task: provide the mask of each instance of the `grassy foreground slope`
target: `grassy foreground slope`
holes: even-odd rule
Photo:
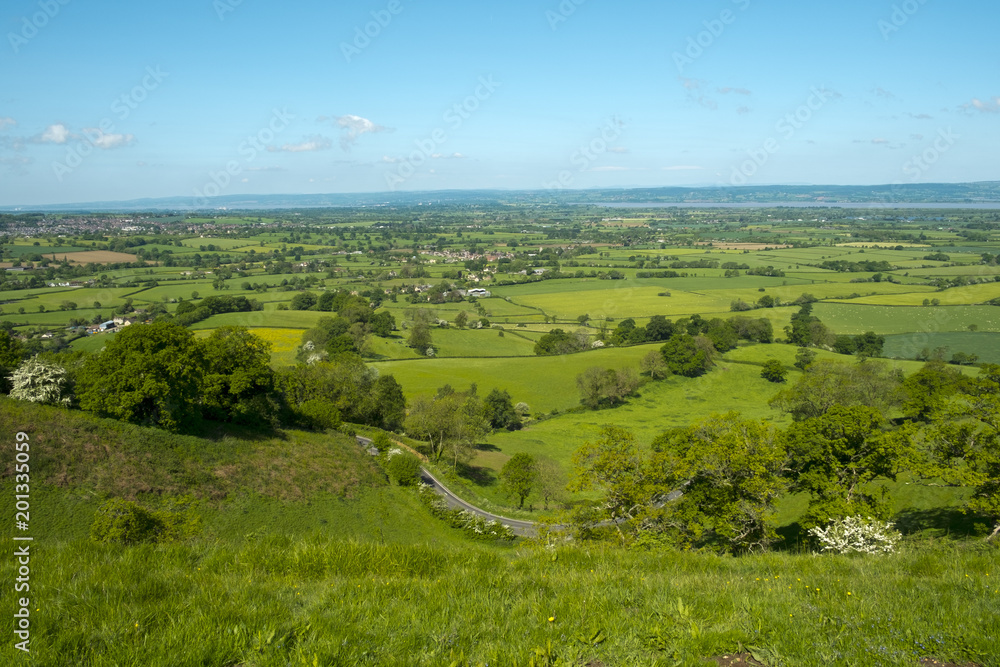
[[[994,638],[1000,633],[1000,553],[981,545],[909,544],[901,554],[880,558],[820,557],[784,553],[735,558],[671,551],[631,551],[584,543],[553,548],[524,544],[513,548],[465,541],[431,517],[409,492],[389,485],[349,437],[289,432],[282,437],[177,436],[56,409],[31,406],[0,398],[3,497],[12,498],[14,433],[30,433],[32,474],[31,653],[20,653],[9,640],[0,647],[0,665],[240,665],[528,665],[712,665],[704,659],[748,647],[773,665],[914,665],[925,656],[997,666]],[[178,493],[194,496],[205,524],[200,534],[183,542],[125,547],[95,543],[86,537],[89,517],[104,496],[134,497],[151,506]],[[11,583],[17,575],[12,539],[0,547],[0,579]]]

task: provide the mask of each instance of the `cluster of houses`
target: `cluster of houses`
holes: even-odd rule
[[[88,335],[98,333],[102,333],[119,329],[142,321],[141,317],[135,316],[117,316],[111,320],[106,321],[99,324],[87,327],[86,332]]]

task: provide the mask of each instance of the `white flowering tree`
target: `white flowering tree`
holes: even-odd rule
[[[832,552],[840,554],[852,553],[875,554],[884,554],[893,553],[897,544],[902,537],[891,522],[884,522],[868,517],[854,516],[835,520],[825,528],[815,527],[807,531],[820,542],[822,552]]]
[[[16,369],[11,377],[13,387],[10,393],[11,398],[37,403],[68,406],[71,402],[71,396],[68,390],[68,379],[66,369],[56,364],[50,364],[33,357],[23,363]]]

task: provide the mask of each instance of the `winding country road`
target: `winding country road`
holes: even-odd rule
[[[517,535],[524,537],[533,537],[536,533],[536,526],[534,522],[513,519],[493,514],[466,502],[452,492],[427,469],[421,466],[421,475],[425,483],[431,486],[437,493],[445,498],[448,503],[449,507],[463,509],[489,520],[495,520],[509,527]],[[359,444],[367,448],[372,444],[372,439],[359,436],[355,436]]]
[[[536,522],[513,519],[490,513],[467,502],[460,498],[452,492],[428,470],[421,465],[421,476],[424,482],[431,486],[436,492],[447,500],[449,507],[463,509],[473,513],[488,520],[495,520],[509,527],[517,535],[523,537],[534,537],[537,533]],[[679,498],[683,495],[683,491],[677,489],[662,497],[656,506],[660,507]],[[359,444],[367,448],[372,444],[372,439],[360,436],[355,436]],[[614,521],[606,520],[596,525],[613,525]],[[686,482],[682,487],[688,486]]]

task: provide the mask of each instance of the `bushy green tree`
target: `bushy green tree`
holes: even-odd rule
[[[515,410],[513,402],[509,392],[494,388],[486,397],[483,402],[484,415],[492,429],[500,429],[515,430],[521,426],[521,419]]]
[[[781,383],[785,381],[788,372],[780,361],[775,359],[770,359],[764,363],[761,373],[761,377],[773,383]]]
[[[907,431],[890,431],[882,413],[873,407],[835,405],[821,415],[793,424],[787,431],[784,438],[788,450],[791,475],[791,491],[810,493],[809,510],[803,525],[807,528],[828,523],[832,520],[857,515],[885,518],[890,508],[887,499],[872,488],[871,483],[877,480],[895,480],[897,473],[912,457],[910,440]]]
[[[695,337],[688,334],[674,334],[661,348],[661,352],[668,369],[672,374],[690,377],[696,377],[705,373],[712,365],[711,352],[697,342]]]
[[[904,398],[901,374],[888,368],[884,362],[866,361],[859,363],[844,363],[832,360],[822,360],[810,364],[794,385],[776,395],[770,402],[772,406],[789,413],[798,421],[823,415],[835,406],[865,406],[874,408],[883,413],[901,404]]]
[[[15,338],[6,329],[0,329],[0,393],[7,393],[10,389],[9,375],[20,363],[24,355],[24,350],[19,340]]]
[[[200,342],[204,371],[201,383],[202,409],[205,418],[267,428],[277,428],[283,408],[281,398],[277,391],[275,374],[270,365],[270,344],[243,327],[227,326],[213,330],[209,337]]]
[[[542,336],[536,343],[534,347],[535,354],[541,356],[568,354],[581,351],[583,347],[579,338],[573,334],[557,328]]]
[[[372,333],[377,336],[382,337],[389,337],[396,328],[396,322],[394,316],[388,311],[382,311],[374,314],[368,324]]]
[[[599,516],[615,522],[633,520],[649,497],[646,487],[646,465],[639,451],[635,437],[629,430],[616,426],[602,427],[599,439],[585,444],[572,455],[575,475],[570,484],[570,490],[581,491],[596,489],[602,493]],[[619,534],[624,539],[622,528],[617,526]]]
[[[597,409],[602,406],[614,406],[620,404],[638,388],[639,383],[638,378],[634,370],[630,368],[624,368],[619,370],[596,367],[587,368],[582,374],[577,376],[577,384],[581,394],[581,402],[590,409]]]
[[[987,364],[982,367],[978,376],[962,383],[959,391],[951,396],[940,410],[940,420],[927,430],[927,447],[921,467],[921,476],[937,484],[944,483],[956,486],[971,487],[973,492],[966,506],[967,510],[988,516],[995,524],[990,539],[1000,534],[1000,365]]]
[[[529,496],[538,478],[538,467],[534,458],[528,453],[520,452],[511,457],[504,465],[499,475],[503,489],[510,495],[517,497],[519,502],[519,509],[523,507],[525,499]]]
[[[168,321],[146,325],[126,327],[107,343],[103,351],[88,358],[78,374],[77,393],[82,408],[107,416],[135,423],[150,424],[173,430],[189,424],[200,416],[199,399],[203,371],[202,348],[196,342],[192,333],[180,325]]]
[[[743,420],[737,412],[724,415],[714,415],[692,426],[668,431],[655,440],[648,478],[653,481],[648,487],[655,495],[647,500],[649,529],[663,532],[673,541],[685,546],[708,545],[724,551],[761,551],[777,539],[771,520],[774,503],[786,487],[782,474],[786,458],[785,449],[775,428],[765,421]],[[672,490],[683,492],[681,496],[670,502],[664,495]]]

